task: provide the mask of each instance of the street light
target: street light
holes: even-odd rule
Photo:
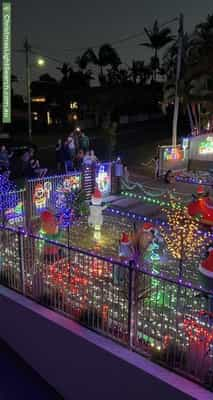
[[[45,65],[45,60],[44,59],[40,57],[40,58],[37,59],[37,65],[40,67],[44,67]]]
[[[32,119],[31,100],[31,56],[32,52],[31,51],[31,47],[27,39],[26,40],[24,44],[24,45],[26,56],[26,88],[27,94],[28,114],[28,134],[30,141],[32,138]],[[39,67],[43,67],[45,65],[45,61],[43,58],[39,57],[36,61],[36,65]]]

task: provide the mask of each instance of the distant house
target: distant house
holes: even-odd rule
[[[135,86],[137,87],[118,87],[114,88],[94,87],[74,91],[64,90],[63,95],[59,92],[47,93],[47,88],[41,85],[32,86],[32,110],[34,123],[41,122],[47,126],[67,125],[79,123],[86,128],[94,128],[108,124],[110,120],[117,120],[120,124],[125,125],[150,119],[155,118],[161,114],[160,102],[162,94],[160,84],[157,89],[149,86],[145,87]]]

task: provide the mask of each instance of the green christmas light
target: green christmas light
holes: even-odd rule
[[[169,201],[161,200],[149,197],[149,196],[135,194],[135,193],[123,191],[121,194],[122,195],[126,197],[132,198],[144,201],[152,204],[157,205],[161,207],[166,207],[176,209],[182,209],[183,207],[183,205]]]

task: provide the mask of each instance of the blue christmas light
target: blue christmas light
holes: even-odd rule
[[[18,198],[18,194],[16,190],[17,190],[15,184],[11,181],[6,176],[2,175],[0,175],[0,210],[3,210],[11,208],[15,208],[19,200]]]
[[[208,186],[212,184],[212,182],[209,182],[211,181],[205,178],[191,177],[180,176],[176,176],[176,178],[175,178],[177,182],[185,183],[190,184],[195,184],[200,185],[198,184],[206,185]]]

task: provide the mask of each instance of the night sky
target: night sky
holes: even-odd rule
[[[76,56],[81,54],[87,47],[100,45],[106,42],[112,43],[127,36],[143,32],[144,26],[151,26],[156,17],[162,23],[171,19],[183,12],[185,17],[185,31],[191,31],[194,25],[206,17],[208,13],[213,13],[213,5],[212,0],[116,0],[36,0],[13,0],[13,50],[21,49],[24,39],[27,34],[33,47],[39,50],[41,55],[46,55],[62,61],[74,63]],[[151,52],[137,45],[145,38],[139,38],[115,45],[123,61],[129,63],[131,59],[146,59]],[[20,83],[17,87],[18,92],[24,85],[24,55],[19,53],[13,53],[13,70],[20,79]],[[56,70],[57,64],[52,61],[48,60],[47,67],[39,70],[39,74],[49,71],[52,75],[59,76]],[[36,78],[38,72],[33,68],[32,80]],[[176,31],[177,27],[174,23],[172,30]]]

